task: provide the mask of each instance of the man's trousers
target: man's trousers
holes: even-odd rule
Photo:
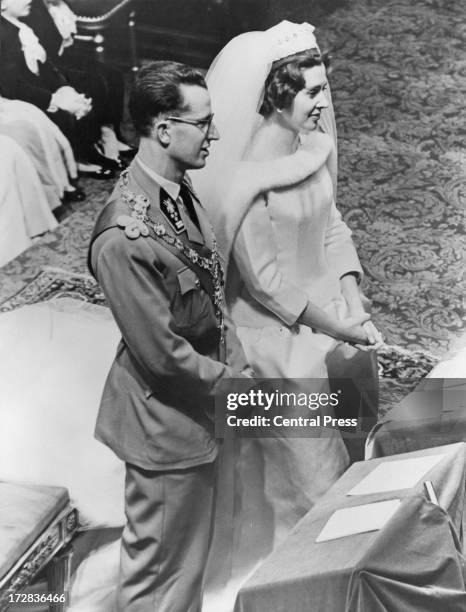
[[[127,523],[123,532],[120,565],[120,577],[117,598],[117,612],[199,612],[201,607],[203,577],[211,536],[214,499],[215,464],[210,463],[188,469],[167,471],[148,471],[126,463],[125,503]]]

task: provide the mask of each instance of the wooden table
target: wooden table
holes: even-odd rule
[[[45,567],[47,572],[48,592],[51,596],[50,610],[58,612],[66,609],[68,596],[69,568],[70,555],[59,556],[78,528],[78,514],[76,509],[71,505],[67,489],[59,487],[41,486],[0,481],[0,612],[7,610],[15,602],[20,603],[24,606],[28,599],[22,600],[21,593]]]

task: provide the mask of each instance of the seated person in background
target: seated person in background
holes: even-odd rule
[[[55,124],[38,108],[28,103],[17,100],[10,100],[0,97],[0,133],[8,136],[14,139],[28,155],[34,165],[47,198],[48,203],[51,210],[59,207],[63,201],[82,201],[85,197],[84,192],[74,184],[77,179],[77,167],[70,144],[66,138]]]
[[[45,193],[33,164],[29,157],[17,143],[9,137],[0,134],[0,267],[18,255],[32,244],[31,238],[55,227],[57,222],[49,207]]]
[[[107,98],[105,90],[96,79],[91,83],[85,89],[70,76],[65,75],[47,57],[46,52],[31,28],[18,19],[27,15],[30,9],[30,0],[0,0],[1,15],[0,20],[0,37],[2,64],[0,71],[0,91],[4,96],[29,102],[46,112],[67,137],[71,144],[80,165],[79,169],[97,178],[110,178],[114,170],[120,169],[119,162],[109,159],[98,152],[96,146],[100,138],[102,126],[107,124]]]
[[[99,81],[106,94],[107,121],[112,130],[106,126],[102,127],[100,140],[103,154],[113,159],[118,159],[120,153],[130,154],[133,150],[122,141],[120,126],[122,120],[124,100],[124,80],[120,70],[110,65],[95,61],[91,55],[73,53],[74,36],[77,32],[75,15],[63,0],[32,0],[30,14],[21,20],[31,27],[45,50],[50,61],[84,90],[92,86],[95,80]]]
[[[73,45],[74,41],[74,36],[77,32],[77,27],[76,25],[77,17],[69,7],[63,0],[32,0],[30,14],[22,20],[29,25],[35,32],[51,60],[62,68],[67,65],[64,53],[65,49]]]

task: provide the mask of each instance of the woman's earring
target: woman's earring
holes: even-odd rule
[[[277,108],[276,111],[277,113],[281,114],[283,111],[283,109]]]

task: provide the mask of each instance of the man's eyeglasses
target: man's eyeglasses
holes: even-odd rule
[[[199,128],[204,134],[208,134],[213,123],[214,115],[212,113],[208,118],[199,120],[180,118],[182,117],[176,117],[172,116],[166,117],[166,120],[193,125]]]

